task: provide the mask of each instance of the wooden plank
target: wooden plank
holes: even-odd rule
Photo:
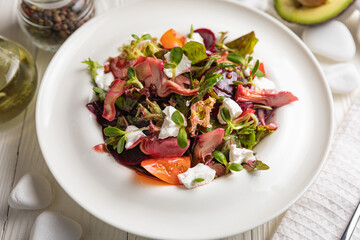
[[[25,118],[25,111],[9,122],[0,125],[0,183],[1,181],[0,190],[0,216],[1,240],[6,230],[6,224],[8,219],[9,207],[8,209],[7,199],[14,181],[15,171],[18,160],[19,148],[24,125],[23,123]],[[2,36],[19,43],[26,47],[34,57],[35,52],[35,48],[31,43],[29,39],[25,38],[17,22],[16,9],[17,5],[17,1],[0,1],[0,7],[1,11],[0,18],[0,32]]]

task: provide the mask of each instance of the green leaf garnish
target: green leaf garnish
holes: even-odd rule
[[[230,113],[228,108],[225,107],[221,109],[220,113],[223,120],[227,123],[231,122],[231,118]]]
[[[114,127],[109,126],[104,129],[104,135],[105,135],[109,137],[114,137],[124,135],[126,134],[126,132],[121,130],[122,129],[119,129],[115,127]]]
[[[242,55],[230,52],[227,56],[227,59],[232,62],[243,65],[246,63],[245,59]]]
[[[194,41],[190,41],[183,46],[182,49],[187,57],[188,57],[188,59],[192,61],[192,64],[195,64],[209,57],[207,55],[206,53],[206,50],[204,45],[198,42]]]
[[[177,109],[171,116],[171,120],[177,125],[181,127],[185,126],[184,125],[184,119],[180,112]]]
[[[227,47],[235,51],[235,53],[236,53],[244,57],[247,55],[252,53],[255,46],[258,41],[259,40],[255,37],[255,33],[253,31],[241,37],[230,42],[225,44]]]
[[[220,74],[216,74],[211,77],[205,80],[201,86],[200,85],[199,91],[199,95],[204,94],[208,91],[209,88],[214,86],[221,81],[224,77],[224,76]]]
[[[96,93],[101,94],[101,93],[105,93],[107,92],[103,89],[97,87],[93,87],[93,91]]]
[[[134,68],[133,67],[129,67],[127,71],[127,75],[130,81],[131,80],[133,79],[136,78],[136,72]]]
[[[251,71],[250,77],[248,78],[253,79],[253,77],[256,73],[258,71],[259,63],[260,65],[259,60],[257,60],[252,70]]]
[[[179,147],[184,149],[185,148],[186,148],[188,144],[187,133],[184,127],[183,127],[181,128],[180,128],[177,138],[177,142]]]
[[[136,40],[137,40],[141,39],[135,34],[130,35]]]
[[[232,163],[231,164],[230,163],[228,167],[230,170],[237,171],[237,172],[243,170],[243,166],[241,164],[237,163]]]
[[[121,137],[117,145],[117,153],[120,154],[123,152],[125,144],[125,135],[122,137]]]
[[[227,165],[227,161],[225,156],[221,151],[215,150],[212,154],[215,159],[220,163],[226,166]]]
[[[191,24],[189,36],[190,39],[193,39],[193,34],[194,32],[193,25]]]
[[[258,69],[255,74],[256,76],[260,78],[265,77],[265,73],[264,73],[260,70]]]
[[[222,68],[225,69],[234,67],[238,66],[236,64],[227,62],[222,62],[218,64],[218,68]]]
[[[202,182],[206,179],[201,178],[197,178],[195,179],[191,182],[196,183]]]
[[[171,63],[165,63],[164,66],[165,69],[169,69],[176,68],[176,65]]]
[[[172,48],[172,49],[170,53],[170,61],[171,63],[176,65],[176,66],[180,63],[183,56],[183,50],[179,47],[176,47]]]
[[[144,41],[144,40],[148,40],[152,39],[152,36],[149,34],[145,34],[141,36],[141,40]]]
[[[127,75],[129,79],[126,83],[125,86],[127,86],[133,84],[137,86],[138,86],[138,88],[142,89],[143,87],[142,83],[139,81],[136,75],[136,71],[133,67],[129,67],[127,71]]]
[[[88,69],[91,74],[92,78],[93,82],[96,76],[97,75],[96,70],[102,67],[102,65],[101,65],[96,61],[92,61],[89,57],[88,60],[83,60],[85,61],[81,62],[87,64]]]

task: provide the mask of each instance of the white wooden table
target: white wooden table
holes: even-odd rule
[[[0,125],[0,218],[1,240],[24,240],[29,238],[30,230],[33,223],[41,211],[18,210],[10,208],[7,203],[8,196],[12,188],[23,175],[29,172],[34,172],[39,173],[47,177],[52,185],[54,194],[54,198],[53,203],[46,209],[57,212],[74,219],[82,225],[83,231],[82,239],[100,239],[113,240],[117,239],[124,240],[146,239],[117,229],[105,223],[91,215],[84,210],[67,195],[57,183],[48,169],[41,153],[37,139],[35,127],[35,97],[26,110],[21,114],[10,122]],[[40,82],[48,64],[52,58],[53,54],[37,48],[27,39],[18,26],[16,12],[17,4],[17,0],[0,0],[0,34],[10,39],[17,41],[26,47],[30,52],[34,58],[37,66],[39,82]],[[270,239],[281,220],[281,215],[263,225],[241,234],[227,238],[227,240],[255,240]],[[359,91],[348,95],[333,95],[335,110],[335,128],[340,123],[352,102],[355,96]],[[122,0],[95,0],[96,3],[97,13],[102,12],[116,4],[121,4]],[[358,20],[358,15],[354,14],[347,24],[352,32],[355,33],[355,26]],[[354,62],[360,67],[359,44],[357,44],[358,51]]]

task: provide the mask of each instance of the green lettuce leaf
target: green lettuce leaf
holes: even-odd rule
[[[232,49],[236,53],[244,57],[249,54],[253,53],[254,48],[258,40],[255,36],[255,34],[253,30],[252,32],[251,32],[232,41],[225,44],[228,48]]]

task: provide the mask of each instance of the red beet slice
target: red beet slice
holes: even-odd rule
[[[201,36],[203,38],[206,50],[208,50],[213,51],[215,46],[216,40],[214,33],[210,30],[205,28],[202,28],[194,30],[194,32],[199,33]]]
[[[111,145],[108,145],[109,152],[110,152],[112,156],[116,159],[117,162],[127,165],[136,165],[140,164],[143,160],[148,159],[150,156],[147,155],[142,152],[139,147],[131,148],[133,149],[128,149],[124,151],[120,154],[116,153],[118,152],[112,148]]]

